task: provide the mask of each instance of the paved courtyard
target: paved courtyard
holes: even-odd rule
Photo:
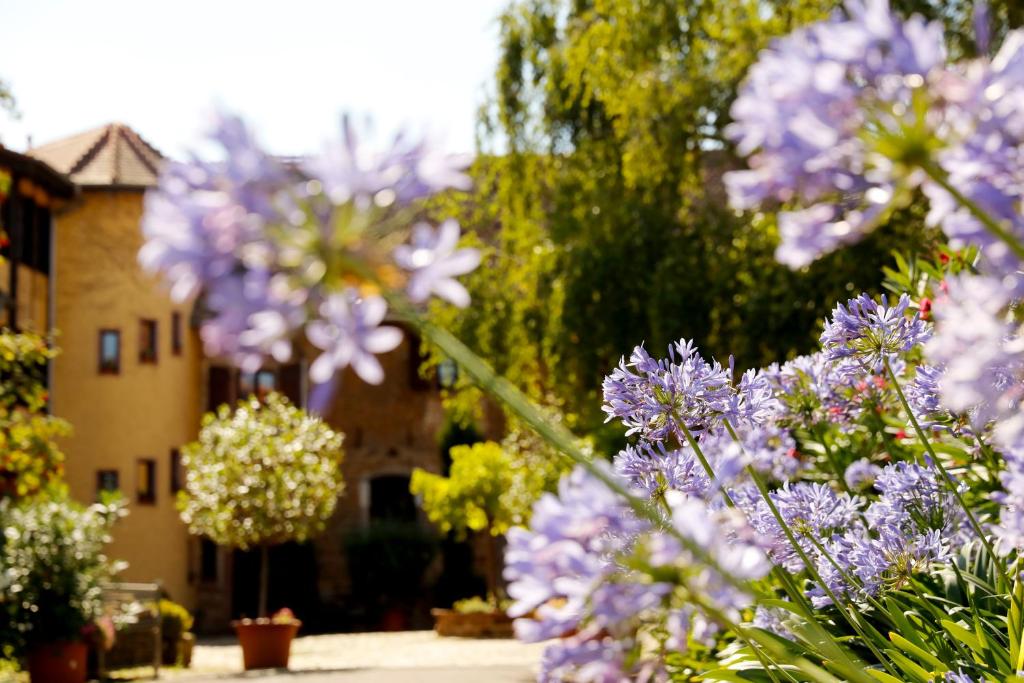
[[[320,635],[300,637],[293,644],[289,672],[265,671],[242,673],[241,652],[233,638],[200,642],[196,647],[191,670],[170,670],[168,678],[183,679],[191,682],[256,681],[260,683],[277,683],[285,680],[306,683],[397,683],[404,681],[430,683],[525,683],[532,680],[542,649],[541,645],[529,645],[506,639],[439,638],[433,631],[410,631],[406,632]]]

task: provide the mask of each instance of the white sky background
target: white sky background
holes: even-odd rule
[[[0,77],[12,87],[22,118],[15,122],[0,113],[0,143],[23,152],[29,134],[36,145],[112,121],[128,124],[164,153],[179,157],[196,138],[205,114],[216,103],[245,116],[269,151],[279,154],[307,154],[336,133],[341,111],[372,116],[377,130],[386,133],[401,125],[421,126],[439,135],[450,152],[472,152],[475,117],[493,76],[498,54],[498,16],[509,0],[147,0],[0,0]]]

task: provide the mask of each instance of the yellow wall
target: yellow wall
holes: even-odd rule
[[[191,305],[173,305],[162,287],[137,266],[136,254],[141,242],[142,191],[84,188],[76,201],[55,217],[56,311],[54,325],[61,354],[54,363],[52,394],[53,413],[70,421],[75,433],[63,444],[66,456],[66,476],[72,495],[83,502],[95,501],[97,470],[118,469],[121,489],[129,502],[129,514],[116,528],[109,555],[130,563],[121,580],[161,581],[173,599],[194,610],[194,589],[189,582],[189,537],[177,514],[170,488],[170,452],[195,438],[201,413],[201,347],[189,324]],[[121,334],[120,375],[98,373],[99,329],[118,328]],[[156,505],[140,505],[135,500],[138,458],[153,458],[156,462]],[[140,318],[158,320],[158,363],[139,363]],[[171,354],[171,312],[181,312],[184,347],[180,356]]]

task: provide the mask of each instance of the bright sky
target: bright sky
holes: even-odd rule
[[[498,16],[509,0],[93,0],[0,0],[0,78],[10,84],[23,117],[12,122],[0,112],[0,141],[10,149],[25,150],[28,135],[36,145],[112,121],[129,124],[164,153],[179,156],[195,137],[204,113],[216,103],[246,116],[270,151],[281,154],[308,154],[336,132],[341,111],[372,115],[379,132],[405,124],[423,127],[440,135],[451,152],[472,151],[475,116],[491,80],[498,54]]]

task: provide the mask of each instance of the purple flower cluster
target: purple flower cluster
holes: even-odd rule
[[[741,516],[732,511],[714,510],[703,502],[675,491],[665,494],[669,529],[656,529],[632,516],[624,500],[580,468],[561,481],[558,495],[546,494],[535,506],[530,530],[514,529],[509,534],[505,573],[514,602],[510,615],[534,615],[515,622],[517,636],[530,642],[558,638],[546,648],[540,680],[622,680],[663,675],[661,653],[664,647],[682,651],[691,640],[709,641],[719,629],[715,619],[685,596],[697,595],[734,620],[751,603],[751,597],[734,583],[761,579],[770,567]],[[643,573],[626,567],[627,554],[639,554],[644,564],[655,569],[662,578],[654,583]],[[649,638],[660,632],[661,644],[652,649]],[[700,549],[698,558],[690,548]]]
[[[618,418],[628,428],[627,435],[637,434],[645,439],[659,441],[674,436],[681,438],[681,426],[685,426],[691,433],[698,434],[717,425],[736,403],[735,391],[731,382],[731,372],[716,362],[709,363],[702,358],[690,341],[682,340],[669,347],[668,359],[656,360],[641,346],[634,348],[628,363],[623,358],[618,366],[603,382],[604,403],[603,408],[608,420]],[[747,406],[747,412],[758,413],[758,407]]]
[[[759,57],[732,109],[733,123],[726,131],[751,168],[726,175],[731,201],[737,209],[755,208],[771,201],[798,204],[796,209],[779,212],[779,260],[797,268],[838,247],[858,240],[909,197],[908,190],[920,185],[930,202],[929,222],[942,228],[956,250],[971,244],[981,248],[980,270],[1005,281],[1018,295],[1024,292],[1020,255],[946,187],[947,183],[993,219],[1018,245],[1024,237],[1024,219],[1019,209],[1024,191],[1024,32],[1010,32],[996,56],[947,65],[941,27],[913,17],[903,22],[891,12],[887,0],[848,0],[845,12],[777,41]],[[985,11],[977,17],[983,30]],[[988,40],[985,29],[978,39]]]
[[[910,300],[906,294],[901,295],[896,305],[889,307],[887,298],[883,295],[880,303],[865,293],[844,305],[840,304],[833,310],[831,319],[827,320],[820,340],[827,359],[833,361],[853,360],[874,374],[885,374],[885,362],[890,362],[927,340],[931,332],[929,325],[921,319],[919,313],[907,317]],[[841,364],[840,369],[850,373],[863,374],[854,364]]]
[[[1024,342],[1018,334],[1017,326],[1007,314],[1013,294],[1004,282],[986,277],[959,276],[948,280],[948,296],[937,303],[934,311],[938,331],[926,347],[926,354],[931,362],[945,369],[937,381],[942,405],[954,413],[969,415],[976,429],[982,429],[993,420],[998,420],[996,435],[1000,444],[1007,449],[1015,448],[1024,435],[1024,421],[1018,411],[1023,388],[1021,380],[1024,375]]]
[[[805,208],[779,213],[779,230],[782,240],[776,258],[794,267],[804,266],[823,253],[857,240],[875,226],[892,204],[901,185],[917,183],[920,177],[906,174],[902,166],[876,154],[875,146],[865,132],[879,128],[895,131],[914,130],[927,123],[918,120],[913,102],[932,70],[944,63],[943,31],[939,23],[926,24],[917,17],[903,23],[891,14],[886,0],[847,1],[847,17],[837,13],[832,19],[804,28],[774,42],[751,69],[731,112],[734,122],[725,130],[741,154],[748,157],[750,169],[727,174],[725,180],[733,206],[743,209],[756,207],[770,200],[805,203]]]
[[[303,328],[310,342],[323,351],[311,367],[314,382],[330,381],[336,371],[349,366],[366,382],[380,383],[383,373],[375,355],[394,349],[401,339],[399,329],[383,326],[388,308],[377,289],[395,284],[395,273],[405,272],[404,281],[410,301],[421,302],[433,294],[461,306],[468,304],[468,293],[454,278],[474,270],[481,258],[475,249],[456,249],[460,228],[450,220],[435,230],[425,223],[413,227],[411,244],[398,247],[392,254],[398,269],[389,266],[377,243],[385,234],[409,228],[400,214],[414,202],[447,187],[466,188],[469,180],[461,171],[464,162],[447,157],[425,141],[399,134],[383,152],[370,148],[345,118],[340,141],[329,146],[322,155],[296,166],[265,153],[241,118],[216,114],[207,137],[223,152],[213,162],[195,155],[186,162],[168,162],[156,188],[147,195],[143,229],[146,241],[139,254],[141,265],[164,278],[178,302],[201,295],[206,318],[200,331],[208,354],[230,358],[247,369],[256,369],[268,356],[282,362],[290,359],[293,341]],[[368,270],[388,274],[375,280],[365,277]],[[348,268],[346,264],[361,263],[365,268]]]

